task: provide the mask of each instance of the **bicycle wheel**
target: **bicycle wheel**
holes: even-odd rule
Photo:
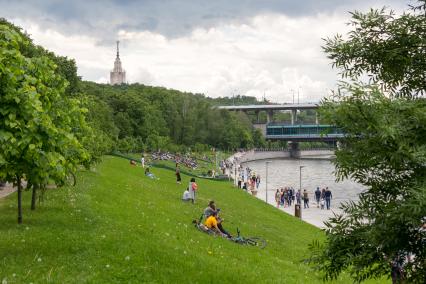
[[[262,238],[258,237],[249,237],[245,239],[246,243],[250,245],[260,247],[262,249],[266,247],[266,240]]]

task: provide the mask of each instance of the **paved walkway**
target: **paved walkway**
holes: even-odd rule
[[[337,208],[332,208],[329,210],[317,208],[317,207],[316,203],[310,203],[310,208],[304,209],[303,208],[303,203],[302,206],[302,220],[315,226],[321,228],[325,228],[324,221],[325,221],[334,216],[335,213],[342,213],[342,210],[341,210]],[[295,216],[295,209],[293,204],[291,207],[288,207],[284,208],[280,207],[281,210],[293,216]]]
[[[338,209],[337,205],[335,200],[332,200],[332,207],[330,210],[322,209],[318,208],[316,202],[310,202],[310,208],[303,209],[303,201],[302,204],[302,220],[315,226],[319,228],[324,229],[325,228],[324,221],[327,221],[329,218],[334,217],[335,213],[338,214],[342,213],[342,210]],[[228,158],[230,161],[234,161],[234,158],[236,158],[238,168],[239,163],[248,152],[238,152]],[[279,209],[284,212],[292,216],[295,216],[295,211],[294,204],[290,207],[285,207],[280,206]],[[274,194],[274,191],[269,192],[268,203],[272,206],[276,207],[276,205],[273,194]],[[266,195],[265,191],[259,190],[256,197],[262,200],[266,199]]]
[[[302,220],[315,226],[322,229],[325,228],[324,221],[328,220],[329,218],[334,216],[335,213],[342,213],[342,210],[332,206],[335,205],[332,199],[331,206],[332,204],[331,210],[322,209],[318,208],[316,202],[310,202],[309,204],[310,208],[304,209],[302,201]],[[279,209],[284,212],[292,216],[295,216],[295,208],[294,203],[290,207],[286,207],[280,206]],[[268,203],[272,206],[276,207],[276,203],[273,196],[269,195],[268,199]],[[265,191],[259,191],[256,197],[264,201],[265,201]]]
[[[1,188],[0,189],[0,199],[3,198],[16,191],[16,187],[15,189],[11,184],[6,184],[6,186]]]

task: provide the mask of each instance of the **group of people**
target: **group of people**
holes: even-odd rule
[[[321,191],[319,187],[318,186],[314,193],[315,198],[317,203],[317,207],[321,206],[321,209],[324,209],[324,205],[327,209],[328,210],[330,210],[331,204],[332,194],[329,188],[328,187],[324,188]]]
[[[193,158],[189,156],[189,154],[182,155],[174,154],[173,154],[169,152],[156,152],[152,153],[152,159],[155,160],[170,160],[183,165],[187,167],[193,169],[197,169],[198,165],[196,158]]]
[[[193,220],[193,223],[197,225],[200,229],[206,232],[211,232],[217,235],[228,238],[232,238],[232,235],[223,228],[223,223],[224,219],[219,216],[220,209],[216,208],[215,201],[210,201],[207,206],[204,210],[203,214],[199,220]]]
[[[191,179],[188,186],[185,190],[183,194],[182,199],[183,201],[187,202],[191,201],[193,205],[195,203],[196,195],[196,191],[198,190],[198,186],[195,180],[195,178],[191,178]]]
[[[239,171],[239,175],[237,183],[238,188],[243,189],[247,191],[249,190],[251,191],[258,190],[261,180],[260,176],[261,175],[257,174],[248,167],[244,169],[240,166],[241,167],[237,170]]]
[[[303,199],[304,207],[305,209],[309,208],[309,194],[305,188],[302,193],[300,189],[296,191],[293,187],[284,187],[276,190],[275,195],[275,200],[278,208],[281,206],[285,207],[289,207],[295,202],[300,205]],[[330,210],[331,206],[332,193],[328,187],[324,188],[321,191],[318,186],[314,193],[315,200],[318,208]]]
[[[286,207],[290,207],[293,202],[294,204],[295,198],[296,200],[295,192],[294,188],[292,187],[283,187],[285,188],[277,189],[275,195],[275,200],[278,208],[281,206]],[[300,200],[300,196],[299,194],[298,198],[299,197],[297,200]]]

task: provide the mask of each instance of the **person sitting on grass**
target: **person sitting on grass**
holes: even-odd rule
[[[188,189],[186,189],[183,194],[182,201],[189,202],[191,199],[190,193],[189,193]]]
[[[150,172],[150,170],[149,166],[145,168],[145,176],[146,176],[152,179],[157,179],[155,175],[154,174]]]
[[[195,219],[191,222],[202,231],[208,233],[215,233],[211,230],[205,225],[198,220]]]
[[[203,214],[206,219],[211,216],[215,211],[216,213],[216,209],[215,202],[212,200],[211,200],[208,205],[205,209]]]
[[[228,235],[224,233],[219,229],[218,224],[217,216],[217,212],[215,211],[214,213],[207,218],[204,224],[205,226],[217,234],[224,237],[228,237]]]
[[[210,201],[209,204],[209,206],[204,210],[204,214],[203,214],[206,219],[206,223],[211,216],[214,216],[215,219],[217,224],[217,227],[221,233],[222,234],[223,234],[230,238],[232,237],[230,233],[229,233],[223,228],[222,224],[224,220],[221,218],[219,216],[220,209],[218,207],[217,210],[214,201]]]
[[[136,162],[137,161],[131,160],[130,161],[130,165],[132,166],[136,166],[137,165]]]

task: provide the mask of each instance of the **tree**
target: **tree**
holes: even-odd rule
[[[421,229],[426,222],[426,101],[421,95],[425,94],[426,28],[425,1],[419,1],[423,4],[396,18],[384,9],[379,11],[373,10],[366,14],[356,12],[352,14],[354,29],[346,40],[339,36],[326,40],[325,50],[336,66],[343,69],[342,76],[353,81],[340,84],[340,90],[333,96],[323,101],[321,112],[327,122],[342,128],[346,134],[336,155],[335,165],[337,179],[351,178],[365,186],[366,190],[359,195],[359,201],[342,204],[343,214],[337,215],[326,222],[326,241],[323,245],[317,241],[311,245],[312,253],[310,260],[324,275],[325,279],[335,279],[343,271],[349,271],[356,283],[374,277],[391,276],[394,282],[423,283],[426,278],[426,233]],[[370,74],[369,85],[359,81],[363,74]]]
[[[24,179],[33,185],[33,201],[35,197],[35,192],[37,188],[44,186],[52,180],[58,185],[63,184],[68,174],[75,171],[77,165],[89,161],[90,157],[77,138],[87,133],[87,126],[84,119],[84,112],[78,100],[69,98],[64,95],[67,84],[63,78],[55,73],[56,65],[46,56],[28,57],[31,43],[17,31],[9,25],[0,23],[0,178],[16,184],[18,189],[18,223],[22,223],[22,187],[21,180]]]
[[[380,83],[385,90],[397,95],[407,97],[415,95],[425,95],[426,83],[426,44],[425,40],[426,34],[426,5],[424,0],[419,0],[419,5],[397,18],[393,11],[388,12],[385,8],[378,10],[372,10],[368,13],[363,13],[356,11],[352,13],[352,20],[349,24],[354,27],[350,33],[347,41],[340,35],[327,39],[324,49],[328,56],[333,62],[333,66],[342,69],[342,77],[356,80],[366,76],[370,77],[370,82]]]

